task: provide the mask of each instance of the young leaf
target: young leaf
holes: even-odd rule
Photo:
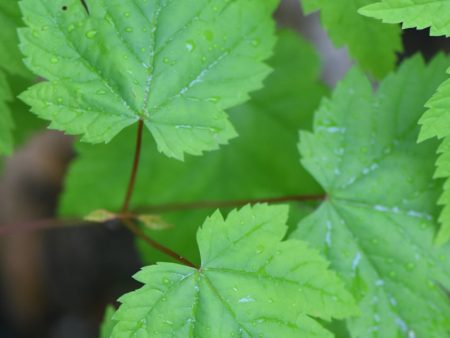
[[[430,27],[430,33],[433,37],[442,35],[450,37],[450,1],[446,0],[383,0],[365,7],[360,10],[360,14],[379,19],[386,23],[402,23],[403,29],[411,28],[424,29]]]
[[[207,219],[197,235],[202,261],[200,269],[165,263],[147,267],[136,275],[136,279],[144,284],[142,288],[120,298],[121,306],[113,317],[117,322],[112,334],[112,338],[139,337],[231,337],[235,336],[256,337],[333,337],[315,319],[345,318],[358,312],[351,297],[335,274],[327,270],[328,263],[303,242],[295,240],[281,241],[286,234],[287,207],[258,205],[252,208],[248,206],[230,213],[225,221],[218,211]]]
[[[363,17],[357,13],[358,9],[363,6],[374,2],[374,0],[303,0],[301,2],[306,13],[307,14],[317,11],[321,11],[321,20],[334,44],[339,47],[343,46],[347,46],[352,57],[356,59],[362,68],[369,71],[377,77],[381,77],[385,75],[394,68],[396,61],[396,52],[402,51],[402,46],[399,27],[389,26],[384,25],[374,20]]]
[[[276,197],[294,194],[321,194],[321,189],[299,164],[296,143],[299,128],[310,129],[312,114],[317,107],[321,97],[328,91],[320,82],[320,60],[312,46],[292,32],[284,31],[279,34],[278,43],[270,63],[274,70],[265,83],[265,89],[254,94],[252,100],[230,112],[231,119],[241,137],[220,151],[209,153],[202,157],[190,157],[183,163],[160,156],[154,151],[149,133],[144,133],[143,149],[135,192],[132,202],[133,207],[167,203]],[[69,216],[84,216],[93,210],[105,208],[112,211],[120,210],[130,173],[135,143],[135,129],[123,132],[108,145],[90,145],[81,143],[77,145],[79,155],[69,170],[61,203],[60,213]],[[193,261],[197,255],[195,244],[195,231],[210,211],[201,210],[169,215],[168,222],[176,225],[172,230],[151,234]],[[145,253],[155,262],[155,252],[145,247]],[[95,193],[85,193],[94,189]]]
[[[417,122],[422,113],[424,104],[442,81],[449,59],[440,55],[426,67],[421,58],[416,57],[403,64],[398,72],[382,82],[377,94],[373,94],[370,82],[358,71],[352,71],[336,90],[331,100],[325,100],[316,115],[314,133],[302,132],[300,146],[303,164],[317,179],[327,192],[328,198],[316,212],[301,222],[292,237],[306,240],[326,254],[334,269],[343,277],[359,302],[363,315],[347,321],[352,337],[422,337],[439,338],[448,336],[450,324],[450,304],[444,288],[450,289],[450,246],[438,248],[433,246],[433,238],[437,229],[435,217],[437,210],[435,205],[441,182],[432,179],[436,147],[436,142],[416,143],[419,130]]]
[[[13,139],[12,132],[14,125],[11,115],[10,109],[7,102],[12,100],[12,94],[6,77],[4,73],[0,70],[0,155],[8,155],[12,152],[13,148]]]
[[[22,55],[18,47],[19,43],[17,33],[17,28],[22,25],[21,15],[17,0],[0,1],[0,39],[2,46],[0,54],[0,68],[11,74],[18,75],[25,77],[30,77],[30,73],[22,62]]]
[[[80,0],[22,0],[21,5],[28,27],[19,32],[28,67],[49,81],[34,86],[21,95],[37,115],[52,122],[50,127],[72,134],[82,134],[84,141],[93,143],[108,142],[127,126],[143,120],[155,139],[159,150],[168,156],[183,159],[185,153],[199,155],[204,151],[216,149],[236,135],[224,110],[248,100],[248,92],[259,88],[270,68],[262,62],[270,56],[274,42],[274,25],[271,15],[278,1],[240,0],[218,0],[140,1],[104,0],[87,2],[89,14]]]
[[[448,178],[450,177],[450,91],[450,80],[447,79],[438,89],[432,98],[427,102],[426,106],[428,110],[422,117],[419,122],[422,126],[418,141],[421,141],[436,137],[443,140],[438,149],[439,156],[436,162],[437,168],[435,174],[435,178],[444,178],[448,181],[444,185],[444,191],[438,203],[443,206],[439,219],[442,226],[437,236],[436,240],[438,244],[446,243],[450,238],[450,181]],[[450,67],[447,72],[450,74]]]

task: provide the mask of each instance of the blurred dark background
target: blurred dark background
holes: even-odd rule
[[[98,329],[106,304],[113,303],[120,295],[137,287],[130,277],[140,268],[139,258],[134,247],[133,239],[129,232],[116,224],[98,226],[74,226],[63,229],[18,232],[0,237],[0,338],[93,338],[98,336]],[[35,136],[12,158],[8,159],[3,175],[0,179],[0,224],[31,224],[34,219],[53,218],[67,165],[73,157],[72,140],[56,132],[47,132]],[[318,15],[303,17],[297,0],[285,0],[277,15],[280,25],[292,27],[300,31],[302,35],[314,43],[321,54],[324,65],[323,80],[332,87],[343,76],[351,65],[346,49],[334,49],[320,25]],[[419,51],[428,59],[440,51],[450,51],[450,39],[428,37],[428,31],[406,30],[403,37],[406,52],[399,56],[399,61],[405,57]]]

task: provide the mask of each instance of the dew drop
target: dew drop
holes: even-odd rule
[[[67,31],[70,33],[75,30],[75,26],[72,24],[68,26]]]
[[[211,42],[214,38],[214,33],[212,31],[206,30],[208,31],[204,31],[204,35],[205,39]]]
[[[133,28],[131,27],[126,27],[125,30],[125,32],[129,33],[133,32]]]
[[[196,45],[194,41],[192,40],[187,40],[185,44],[186,48],[189,52],[193,52],[196,48]]]
[[[414,269],[415,268],[415,264],[413,263],[408,263],[406,266],[407,270],[411,270],[410,271]]]
[[[105,95],[107,93],[104,89],[100,89],[95,92],[99,95]]]
[[[59,61],[60,60],[56,57],[52,57],[50,60],[51,63],[53,64],[57,64]]]
[[[91,31],[86,32],[85,36],[89,39],[91,39],[95,38],[96,34],[97,36],[97,31],[93,30],[89,30]]]
[[[255,47],[259,46],[261,42],[260,39],[255,39],[251,41],[251,45]]]
[[[125,12],[122,14],[126,17],[130,17],[130,12]]]
[[[221,99],[220,97],[214,96],[215,97],[210,97],[206,100],[209,102],[214,103],[218,103]]]
[[[163,63],[168,64],[170,63],[170,59],[166,57],[163,59]]]

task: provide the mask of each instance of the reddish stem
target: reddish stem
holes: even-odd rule
[[[135,224],[131,220],[127,219],[123,219],[123,222],[130,231],[135,235],[157,250],[170,257],[182,264],[198,269],[194,264],[185,258],[159,243],[154,240],[148,236]]]
[[[322,201],[326,199],[326,195],[295,195],[272,198],[254,199],[249,199],[225,201],[203,201],[183,203],[172,203],[157,205],[151,205],[137,209],[140,211],[153,212],[160,213],[196,209],[207,209],[233,207],[240,207],[248,204],[267,203],[271,204],[275,203],[292,202],[318,201]]]
[[[129,209],[130,202],[134,191],[136,180],[140,159],[141,150],[142,146],[142,140],[143,128],[144,124],[142,120],[139,120],[138,124],[137,133],[137,137],[134,160],[126,195],[124,201],[121,211],[122,215],[128,213]]]
[[[151,206],[140,208],[141,211],[146,211],[158,213],[195,209],[202,209],[228,207],[239,207],[247,204],[266,203],[277,203],[299,201],[318,201],[326,199],[326,195],[296,195],[273,198],[226,201],[203,201],[187,203],[176,203]],[[86,224],[86,221],[79,219],[68,219],[64,220],[52,219],[44,219],[42,220],[36,220],[12,225],[0,226],[0,236],[13,234],[17,232],[43,230],[71,225]],[[126,212],[117,215],[117,219],[132,219],[136,217],[135,213]],[[98,223],[90,223],[94,225]]]

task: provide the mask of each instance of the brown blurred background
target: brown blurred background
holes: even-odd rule
[[[140,268],[139,258],[135,250],[132,237],[129,232],[114,224],[103,226],[78,226],[50,230],[18,232],[0,237],[0,338],[97,338],[99,324],[106,304],[113,302],[118,296],[138,286],[129,277]],[[0,225],[14,224],[29,225],[34,219],[53,218],[66,169],[74,155],[71,138],[56,132],[45,132],[32,138],[14,157],[8,159],[4,173],[0,180]],[[323,80],[332,87],[343,76],[351,65],[346,49],[334,49],[321,27],[317,15],[303,17],[297,0],[286,0],[277,14],[280,25],[292,27],[300,31],[302,35],[315,44],[322,57],[324,67]],[[421,50],[427,59],[442,50],[450,51],[450,41],[443,38],[430,38],[427,31],[407,30],[404,34],[405,53],[399,59]]]

